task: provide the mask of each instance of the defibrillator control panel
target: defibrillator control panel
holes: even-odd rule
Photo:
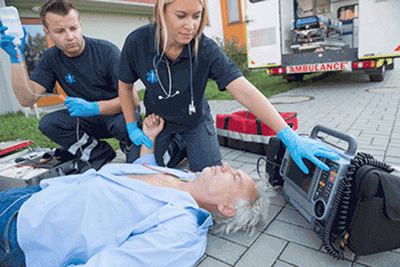
[[[348,146],[346,152],[337,147],[326,144],[340,155],[340,160],[332,160],[324,158],[319,158],[329,167],[329,171],[325,171],[319,168],[313,163],[304,158],[303,160],[309,170],[309,174],[304,174],[292,159],[287,149],[283,157],[281,166],[279,171],[284,181],[283,188],[283,193],[286,199],[310,222],[311,226],[316,232],[320,232],[323,227],[324,223],[328,218],[337,194],[341,180],[345,177],[350,161],[355,155],[357,145],[355,139],[351,136],[340,133],[328,128],[318,125],[313,130],[309,138],[313,138],[317,141],[322,141],[317,138],[317,134],[322,132],[347,142]]]

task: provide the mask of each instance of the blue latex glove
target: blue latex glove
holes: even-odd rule
[[[99,115],[100,111],[100,110],[99,106],[97,102],[89,102],[85,100],[80,98],[70,97],[66,97],[66,100],[62,103],[67,107],[69,112],[70,112],[70,116],[74,117],[75,116],[90,116]]]
[[[1,35],[0,46],[10,57],[11,64],[12,63],[19,63],[20,61],[17,54],[17,50],[15,48],[13,41],[16,38],[13,36],[7,35],[6,36],[5,31],[9,28],[3,25],[1,21],[0,22],[0,33]],[[21,53],[20,57],[22,62],[24,59],[24,51],[26,35],[26,31],[25,27],[23,27],[24,35],[25,36],[21,38],[21,45],[19,46],[18,47]]]
[[[150,149],[154,148],[153,147],[153,142],[144,134],[142,130],[138,128],[137,123],[138,122],[135,122],[131,123],[127,123],[126,125],[129,136],[132,142],[137,146],[139,146],[143,144],[147,146]]]
[[[339,160],[340,158],[339,154],[333,151],[325,145],[320,142],[313,140],[309,138],[301,137],[288,126],[279,131],[277,135],[280,139],[287,147],[292,158],[303,172],[308,175],[309,171],[301,158],[305,158],[313,162],[317,166],[325,171],[329,171],[329,167],[324,163],[316,157],[322,157],[335,160]]]

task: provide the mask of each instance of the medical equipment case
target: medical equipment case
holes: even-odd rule
[[[234,113],[223,115],[218,113],[216,116],[217,134],[220,145],[223,146],[254,153],[264,155],[266,155],[266,150],[271,136],[275,136],[276,134],[273,130],[259,119],[250,111],[239,111]],[[287,124],[293,128],[294,131],[298,129],[297,112],[286,112],[280,114]]]
[[[77,159],[64,158],[60,156],[60,150],[47,148],[31,147],[33,143],[29,141],[13,141],[0,143],[0,192],[5,190],[29,186],[34,186],[39,184],[41,180],[65,175],[79,173],[82,169],[83,164],[79,164]],[[19,151],[12,154],[9,153]]]

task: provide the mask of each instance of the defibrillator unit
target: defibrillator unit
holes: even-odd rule
[[[310,138],[316,139],[319,132],[324,132],[339,139],[346,141],[348,143],[348,147],[345,153],[341,153],[339,150],[335,149],[340,156],[340,160],[333,160],[322,158],[320,159],[329,167],[329,171],[325,171],[319,168],[314,164],[306,159],[304,161],[309,171],[308,175],[304,173],[291,158],[288,149],[285,152],[280,170],[280,174],[284,180],[283,193],[292,205],[296,207],[299,211],[311,224],[313,230],[322,236],[323,229],[332,209],[333,204],[339,188],[340,183],[347,173],[347,169],[350,164],[350,160],[355,156],[357,145],[355,139],[351,136],[343,134],[322,126],[316,126],[312,132]]]
[[[293,205],[308,222],[313,230],[322,240],[326,251],[332,256],[338,259],[344,259],[344,248],[347,247],[357,255],[367,255],[398,248],[400,247],[400,194],[400,177],[390,174],[394,169],[385,163],[378,161],[368,154],[364,153],[356,153],[357,143],[354,137],[317,124],[312,131],[309,137],[316,142],[322,142],[339,154],[340,160],[320,159],[329,167],[329,171],[324,171],[307,159],[303,159],[310,173],[305,174],[292,159],[287,148],[277,137],[270,139],[267,150],[266,158],[260,158],[257,166],[260,175],[260,159],[266,159],[266,172],[269,183],[273,186],[282,186],[282,191],[286,200]],[[339,141],[334,144],[329,140],[333,138]],[[324,133],[324,137],[317,135]],[[366,221],[371,222],[365,225]],[[347,144],[347,148],[342,146]]]

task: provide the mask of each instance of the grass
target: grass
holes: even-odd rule
[[[35,115],[30,115],[28,120],[22,111],[19,111],[15,113],[10,113],[0,116],[1,125],[0,130],[0,142],[22,140],[31,140],[40,147],[47,148],[56,148],[60,146],[49,139],[40,132],[38,128],[39,119],[37,119]],[[119,148],[119,142],[113,138],[108,138],[110,139],[105,139],[115,150]],[[45,114],[41,114],[42,118]]]
[[[34,115],[30,115],[29,119],[26,118],[23,112],[20,111],[16,113],[10,113],[0,116],[1,125],[0,130],[0,142],[20,140],[30,140],[37,144],[38,146],[46,148],[55,148],[60,146],[41,134],[38,128],[39,119],[37,119]],[[306,86],[314,80],[321,76],[321,74],[306,75],[302,83],[297,82],[289,83],[280,76],[276,77],[268,76],[266,71],[253,71],[245,74],[247,79],[267,97],[292,90],[296,88]],[[217,85],[214,81],[210,80],[207,85],[206,92],[207,98],[210,100],[235,100],[227,91],[223,92],[219,91]],[[115,150],[119,148],[119,142],[113,138],[105,139]],[[145,89],[138,92],[140,100],[143,100]],[[42,117],[45,114],[41,114]]]

